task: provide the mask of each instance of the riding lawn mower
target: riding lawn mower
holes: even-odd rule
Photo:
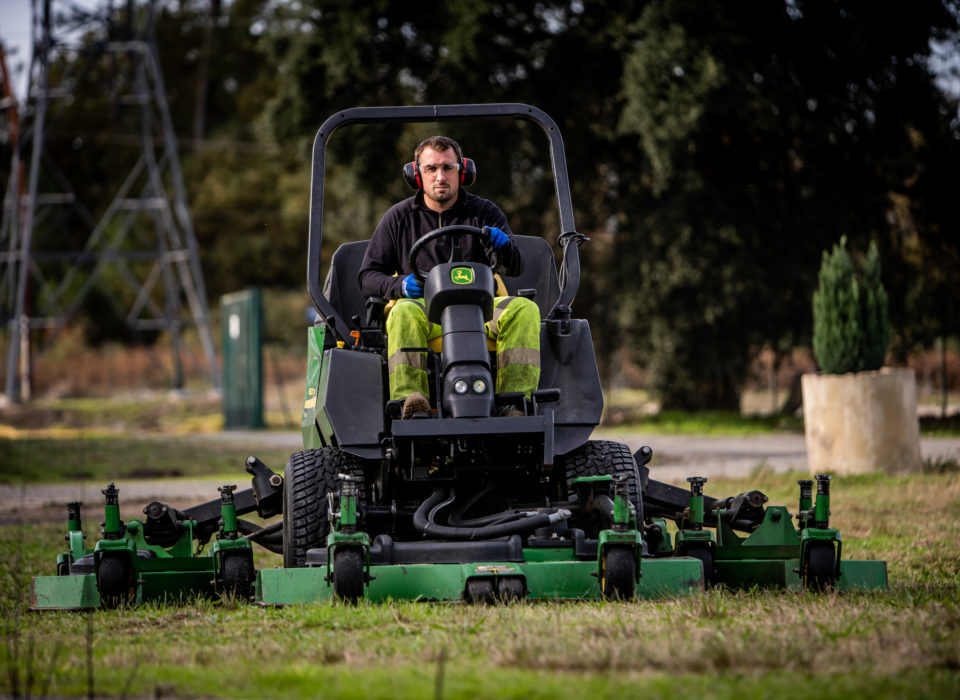
[[[580,281],[579,247],[586,238],[576,231],[562,139],[554,121],[540,109],[520,104],[354,108],[333,115],[323,123],[314,142],[307,282],[318,320],[308,329],[308,358],[302,429],[304,450],[292,454],[282,476],[252,456],[245,462],[253,487],[236,493],[233,485],[221,486],[219,499],[181,510],[156,501],[144,508],[144,520],[120,521],[118,489],[107,487],[102,535],[92,548],[86,548],[78,503],[68,504],[68,549],[58,556],[56,574],[33,579],[34,609],[92,608],[191,595],[229,596],[268,605],[307,603],[327,599],[380,601],[398,599],[488,602],[534,599],[627,599],[681,594],[707,586],[827,589],[881,589],[887,586],[885,562],[843,560],[840,532],[830,526],[830,476],[800,481],[796,517],[757,490],[719,499],[704,495],[704,477],[691,476],[685,489],[651,479],[649,446],[632,453],[624,443],[590,438],[601,417],[603,399],[589,324],[573,315],[571,306]],[[410,252],[410,266],[423,279],[426,316],[444,330],[439,347],[402,349],[427,355],[431,408],[429,419],[401,420],[401,401],[390,401],[384,325],[387,299],[361,297],[356,278],[368,241],[346,242],[333,254],[325,281],[320,280],[325,153],[331,134],[346,125],[489,120],[518,119],[539,124],[548,138],[559,211],[560,275],[550,246],[542,237],[514,236],[526,263],[519,277],[495,276],[496,259],[485,265],[462,259],[462,239],[485,236],[483,229],[449,225],[426,234]],[[487,347],[483,326],[491,317],[497,288],[533,300],[542,313],[540,386],[530,394],[494,392],[496,355]],[[417,256],[430,241],[442,241],[450,260],[427,270],[420,269]],[[283,554],[283,568],[254,569],[253,543]],[[264,520],[282,515],[282,520],[260,527],[239,517],[255,511]]]

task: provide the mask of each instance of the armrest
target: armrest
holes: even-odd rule
[[[385,323],[384,310],[388,302],[387,299],[379,297],[367,297],[365,303],[365,318],[363,328],[383,328]]]

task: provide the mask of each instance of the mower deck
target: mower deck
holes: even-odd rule
[[[467,598],[468,583],[486,581],[493,599],[509,600],[512,594],[502,594],[501,582],[510,579],[524,584],[513,589],[522,592],[517,598],[532,600],[587,600],[603,598],[598,579],[596,561],[574,561],[570,550],[571,559],[537,561],[534,554],[529,561],[452,564],[371,565],[369,571],[371,579],[364,596],[367,601],[380,602],[389,600],[460,601]],[[256,602],[268,605],[302,604],[334,599],[333,586],[326,581],[327,573],[324,568],[302,568],[298,569],[267,569],[259,572],[255,592]],[[647,561],[642,562],[642,576],[636,585],[635,596],[641,598],[672,597],[703,589],[703,570],[700,562],[690,557]]]

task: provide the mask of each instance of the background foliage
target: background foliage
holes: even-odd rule
[[[536,104],[557,120],[565,139],[579,230],[592,240],[582,248],[587,273],[575,306],[593,325],[604,376],[615,377],[624,358],[645,367],[666,408],[736,408],[751,358],[766,347],[779,357],[812,341],[810,304],[821,254],[845,235],[853,251],[877,245],[889,294],[895,357],[960,333],[957,174],[960,139],[956,96],[945,95],[934,71],[934,54],[958,53],[957,0],[917,0],[906,13],[897,3],[685,0],[546,0],[534,4],[489,0],[425,5],[377,0],[183,0],[163,5],[157,33],[210,298],[246,285],[303,288],[311,140],[322,120],[339,109],[361,105],[515,101]],[[366,237],[390,203],[408,194],[398,174],[414,145],[437,127],[419,125],[406,128],[349,129],[332,139],[324,233],[327,257],[338,242]],[[529,124],[490,124],[446,129],[479,164],[476,193],[499,201],[517,232],[542,235],[553,243],[558,233],[546,140]],[[105,205],[125,171],[121,111],[95,69],[78,89],[77,107],[63,112],[50,143],[73,182],[88,183],[94,201]]]

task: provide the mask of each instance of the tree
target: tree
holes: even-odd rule
[[[844,234],[853,242],[891,241],[890,196],[907,188],[920,165],[915,134],[934,135],[944,121],[944,102],[926,63],[930,38],[956,29],[956,19],[938,2],[921,3],[910,15],[856,2],[737,3],[674,1],[648,5],[638,21],[624,73],[623,90],[626,102],[620,133],[631,137],[650,165],[648,182],[629,181],[622,198],[635,204],[616,251],[621,259],[635,248],[647,253],[623,285],[632,289],[635,306],[630,323],[648,353],[654,381],[667,406],[736,408],[751,354],[766,346],[810,342],[809,300],[820,250]]]

